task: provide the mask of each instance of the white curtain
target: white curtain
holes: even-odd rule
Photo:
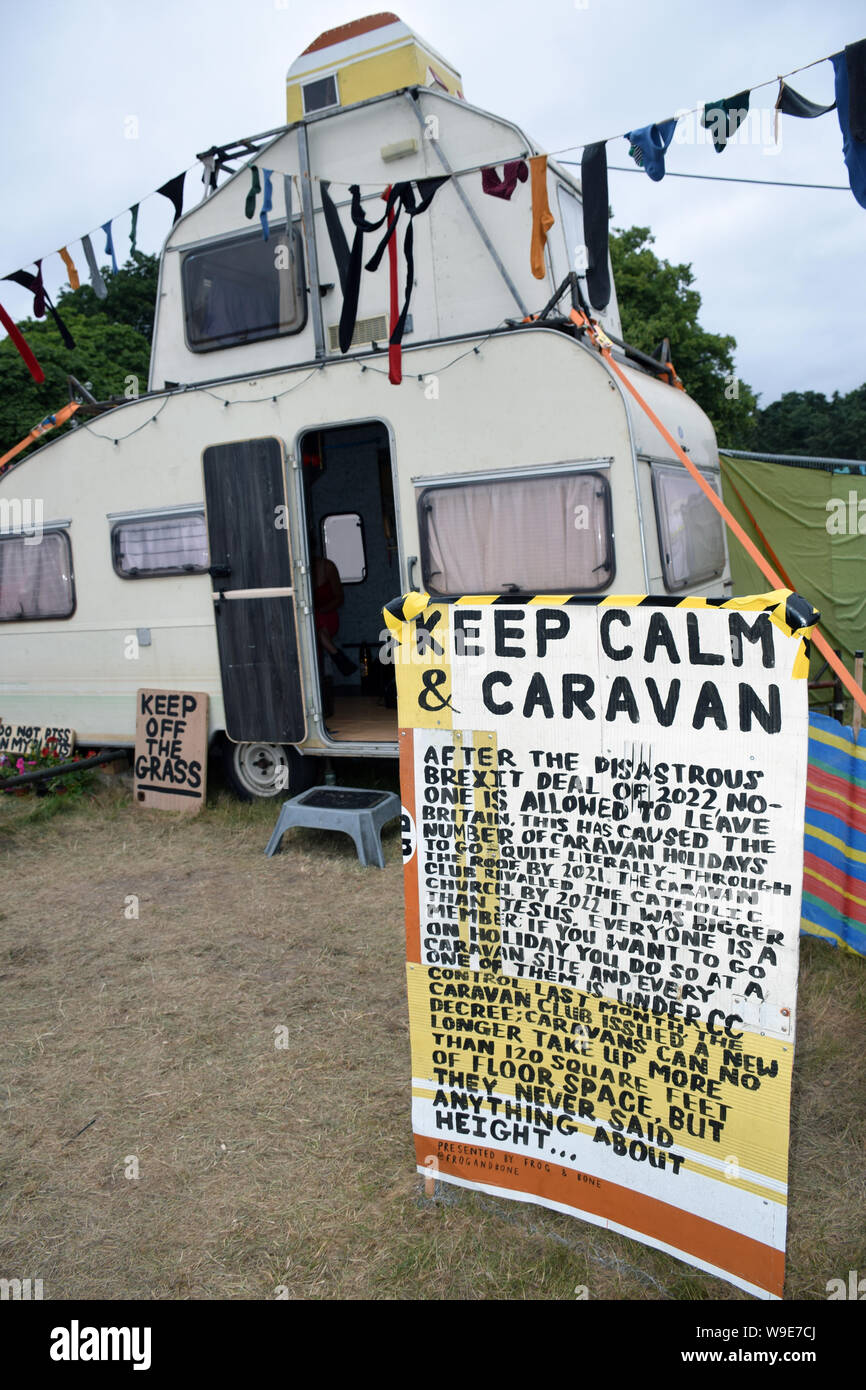
[[[700,583],[717,575],[724,569],[725,557],[723,522],[698,485],[684,469],[660,468],[655,471],[655,479],[664,567],[668,588],[677,589]]]
[[[427,583],[436,592],[451,594],[523,592],[566,592],[602,589],[609,581],[608,486],[601,474],[587,473],[428,489],[423,501],[428,549]]]
[[[115,534],[115,551],[119,566],[124,575],[133,572],[156,573],[181,569],[206,570],[209,564],[207,535],[203,514],[158,520],[120,523]]]
[[[48,532],[29,544],[23,537],[0,538],[0,620],[31,619],[69,616],[73,606],[71,569],[68,539],[65,534]]]

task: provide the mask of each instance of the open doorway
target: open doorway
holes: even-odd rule
[[[305,502],[311,563],[322,706],[329,734],[336,742],[394,742],[398,736],[394,668],[379,661],[382,607],[400,591],[400,573],[389,439],[385,427],[378,423],[362,423],[306,432],[301,440]]]

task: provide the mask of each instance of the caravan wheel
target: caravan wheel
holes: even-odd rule
[[[291,746],[262,743],[231,743],[226,740],[224,746],[223,767],[226,780],[232,791],[243,801],[278,798],[287,799],[308,788],[315,779],[315,761],[311,758],[304,758]]]

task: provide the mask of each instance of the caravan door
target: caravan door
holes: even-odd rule
[[[235,742],[299,743],[305,736],[304,702],[300,674],[283,446],[277,438],[263,438],[207,447],[203,453],[204,484],[215,614],[227,734]]]

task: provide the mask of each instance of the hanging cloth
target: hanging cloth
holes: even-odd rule
[[[727,141],[731,139],[745,119],[749,109],[750,92],[746,90],[728,99],[719,100],[705,105],[700,122],[706,128],[712,130],[713,145],[718,154],[725,149]]]
[[[391,235],[388,243],[390,295],[390,333],[392,338],[399,318],[399,299],[396,236]],[[402,383],[402,345],[389,340],[389,382],[396,385]],[[382,195],[386,203],[392,192],[392,187],[390,184]],[[389,226],[389,234],[396,227],[397,213]]]
[[[89,235],[84,235],[82,239],[82,245],[88,265],[92,287],[97,298],[104,300],[107,296],[107,290],[98,266]]]
[[[37,275],[20,270],[3,278],[14,282],[31,291],[34,296],[34,316],[44,318],[46,307],[50,313],[67,348],[72,349],[75,345],[74,339],[60,317],[43,285],[40,259],[37,263]]]
[[[347,289],[350,254],[348,243],[338,211],[330,194],[330,182],[322,179],[319,186],[322,206],[327,230],[336,265],[342,293],[345,301]]]
[[[849,124],[852,138],[862,144],[866,143],[866,39],[846,46],[845,55],[849,94]]]
[[[629,141],[629,154],[654,182],[662,181],[665,173],[665,155],[673,137],[677,122],[675,117],[663,122],[643,127],[628,133],[625,138]]]
[[[414,218],[427,210],[439,188],[450,179],[450,174],[395,184],[387,196],[385,217],[389,219],[386,232],[366,267],[370,271],[376,271],[386,247],[394,245],[392,256],[392,274],[396,280],[396,226],[401,211],[405,211],[409,219],[405,234],[403,247],[406,264],[406,280],[403,306],[396,323],[392,325],[389,346],[400,346],[405,329],[414,281]],[[353,185],[352,215],[355,220],[356,195],[358,211],[363,220],[359,190]],[[400,361],[399,353],[394,360],[399,374]],[[412,186],[413,181],[420,195],[417,201]],[[394,216],[390,218],[392,205]],[[357,309],[357,294],[354,301]]]
[[[378,230],[387,221],[387,231],[365,268],[375,272],[386,248],[394,235],[400,211],[406,210],[409,220],[404,240],[404,252],[407,274],[403,307],[391,331],[389,344],[401,344],[409,307],[414,277],[414,218],[427,210],[439,188],[451,175],[396,183],[386,195],[386,211],[380,219],[371,222],[365,218],[358,184],[350,187],[352,220],[356,230],[348,260],[345,258],[346,240],[337,216],[335,228],[328,225],[344,295],[339,337],[341,352],[346,353],[350,348],[356,321],[363,256],[363,240],[366,232]],[[418,191],[418,200],[412,187],[413,181]]]
[[[581,163],[581,177],[584,237],[587,254],[587,290],[592,307],[602,312],[609,302],[611,293],[608,250],[609,211],[608,179],[605,141],[585,147]]]
[[[104,250],[104,254],[111,256],[112,268],[113,273],[116,274],[118,269],[115,255],[111,227],[111,220],[102,225],[102,229],[106,234],[106,241]]]
[[[213,151],[200,156],[203,168],[202,175],[202,182],[205,187],[205,196],[207,197],[216,190],[217,182],[216,151]]]
[[[66,268],[69,283],[72,290],[76,290],[80,288],[80,281],[77,270],[66,247],[59,249],[59,254]]]
[[[778,112],[800,118],[813,119],[829,112],[835,108],[835,102],[825,106],[819,105],[804,97],[788,85],[783,78],[780,78],[778,96],[774,107]]]
[[[176,223],[182,215],[185,171],[167,182],[156,191],[170,201],[174,208],[175,214],[172,226]]]
[[[293,214],[293,187],[291,175],[284,175],[283,179],[286,225],[286,233],[291,246]]]
[[[548,233],[554,222],[554,218],[549,208],[547,189],[547,155],[540,155],[529,159],[532,205],[532,224],[530,257],[532,273],[536,279],[544,279],[546,272],[544,249]]]
[[[847,50],[832,56],[831,61],[834,67],[837,114],[843,139],[843,157],[848,170],[850,187],[859,206],[866,208],[866,143],[855,138],[851,130],[849,73],[846,57]],[[855,100],[855,109],[859,109],[859,92]]]
[[[247,219],[252,219],[255,214],[256,201],[261,188],[258,168],[254,164],[251,168],[251,186],[245,201],[245,215]]]
[[[0,323],[7,333],[26,365],[35,383],[40,384],[45,380],[44,372],[17,326],[0,303]]]
[[[528,168],[524,159],[507,162],[503,167],[503,175],[500,180],[495,167],[482,168],[481,172],[482,190],[486,194],[506,200],[510,200],[518,182],[525,183],[528,178]]]
[[[264,168],[262,170],[264,181],[264,194],[260,213],[260,217],[263,233],[263,237],[266,242],[269,238],[269,228],[268,215],[272,210],[272,170]]]
[[[137,248],[136,240],[137,236],[137,225],[139,209],[139,204],[137,203],[130,208],[131,215],[130,238],[130,253],[134,253]]]

